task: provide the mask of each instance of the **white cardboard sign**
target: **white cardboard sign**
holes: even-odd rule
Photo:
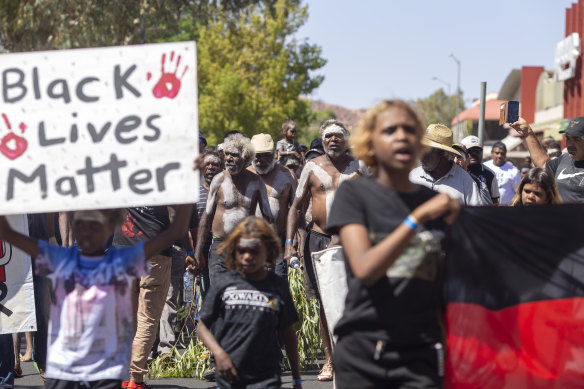
[[[198,150],[196,50],[194,41],[130,46],[10,54],[0,55],[0,215],[64,210],[109,208],[133,206],[175,204],[196,201],[198,194],[198,174],[191,169]]]

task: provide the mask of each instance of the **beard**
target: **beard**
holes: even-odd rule
[[[237,165],[229,166],[226,165],[225,168],[229,173],[231,175],[236,175],[240,173],[243,169],[244,167],[245,166],[236,164]]]
[[[267,174],[271,172],[275,166],[277,162],[274,158],[272,160],[268,166],[263,167],[254,161],[252,161],[252,165],[256,171],[259,175],[263,175]]]
[[[331,149],[327,147],[324,147],[324,150],[327,155],[332,159],[336,159],[341,157],[346,153],[346,149],[334,150]]]

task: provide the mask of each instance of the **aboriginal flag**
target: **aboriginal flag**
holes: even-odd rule
[[[464,208],[450,230],[446,260],[445,289],[448,351],[446,365],[445,388],[565,388],[584,387],[584,205],[556,205],[552,206]]]

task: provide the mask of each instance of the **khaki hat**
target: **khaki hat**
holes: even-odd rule
[[[453,134],[451,129],[442,124],[432,124],[428,126],[428,127],[424,136],[422,140],[422,144],[430,147],[444,150],[461,157],[461,155],[459,152],[452,147],[453,143]]]
[[[254,135],[251,139],[251,143],[254,148],[256,154],[261,153],[274,152],[274,143],[272,137],[268,134],[264,134],[262,133]]]

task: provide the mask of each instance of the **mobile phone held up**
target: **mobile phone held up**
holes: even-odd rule
[[[507,101],[502,103],[500,107],[500,114],[499,125],[502,125],[506,123],[513,123],[517,121],[519,117],[519,101]]]

